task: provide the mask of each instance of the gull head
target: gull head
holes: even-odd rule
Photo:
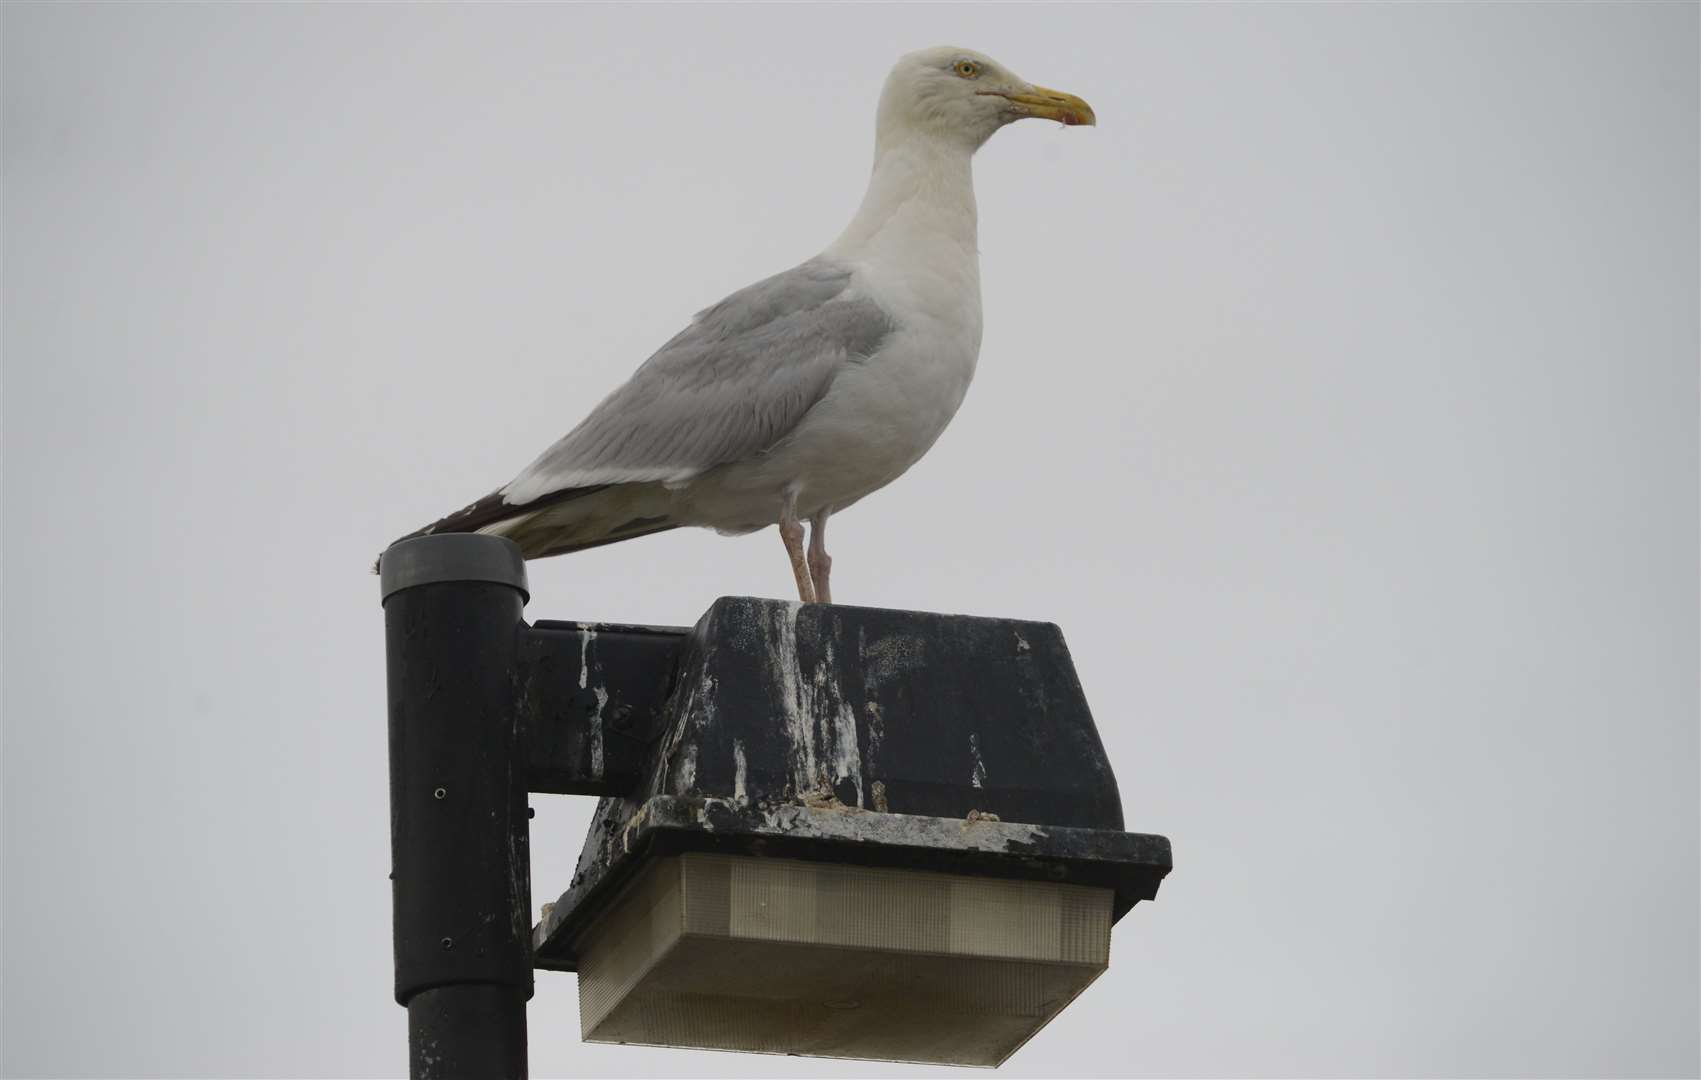
[[[905,132],[965,143],[972,151],[1004,125],[1022,118],[1052,119],[1066,125],[1095,125],[1094,110],[1078,96],[1029,83],[990,57],[973,50],[947,46],[916,51],[901,58],[887,78],[880,100],[879,126],[883,134]]]

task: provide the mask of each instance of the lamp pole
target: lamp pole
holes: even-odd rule
[[[417,1080],[454,1077],[524,1078],[527,1074],[525,1002],[532,996],[527,789],[514,684],[528,590],[523,560],[513,543],[479,535],[431,537],[393,548],[382,558],[381,579],[387,646],[395,997],[409,1012],[410,1075]]]

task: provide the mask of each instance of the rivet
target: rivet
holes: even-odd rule
[[[445,937],[441,939],[441,948],[446,951],[452,949],[454,945],[454,940],[450,937]]]
[[[447,793],[445,787],[439,787],[434,790],[434,798],[438,800],[442,800],[446,798]]]

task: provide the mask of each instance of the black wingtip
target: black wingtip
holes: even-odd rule
[[[422,536],[440,533],[457,533],[476,532],[515,517],[534,512],[545,507],[583,497],[602,490],[611,485],[597,485],[587,487],[562,489],[523,503],[507,503],[501,489],[492,492],[441,519],[396,539],[391,545]],[[380,573],[381,553],[372,565],[372,573]]]

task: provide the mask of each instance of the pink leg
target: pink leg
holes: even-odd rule
[[[811,531],[807,559],[816,601],[831,604],[830,575],[832,560],[825,547],[825,530],[830,511],[822,510],[811,518]]]
[[[782,509],[778,527],[789,557],[801,600],[806,603],[815,601],[812,581],[806,559],[803,543],[804,530],[801,522],[797,519],[794,507],[788,502]]]

